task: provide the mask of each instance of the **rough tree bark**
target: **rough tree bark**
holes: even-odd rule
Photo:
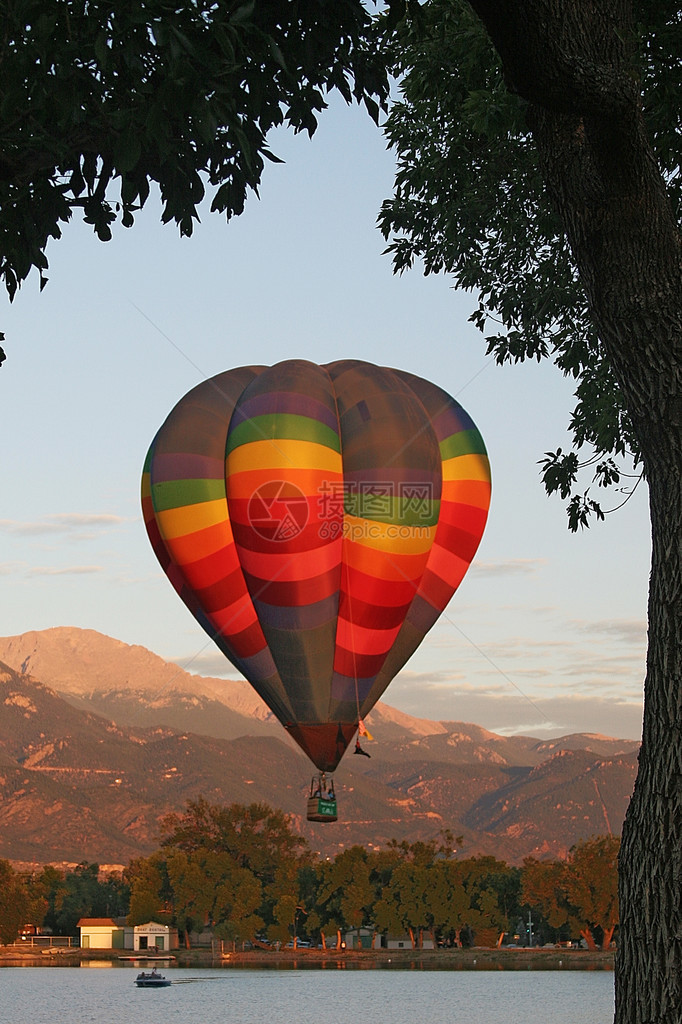
[[[625,823],[619,863],[621,919],[616,967],[616,1024],[680,1024],[682,1018],[682,266],[680,232],[647,137],[632,56],[632,4],[622,0],[470,0],[500,55],[510,87],[529,101],[529,126],[538,149],[548,191],[563,223],[605,352],[617,377],[640,446],[649,490],[653,546],[649,598],[649,628],[643,737],[637,781]]]

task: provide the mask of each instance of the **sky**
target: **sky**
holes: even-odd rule
[[[492,462],[493,496],[488,525],[473,565],[444,614],[384,696],[385,702],[410,714],[438,720],[474,722],[492,731],[550,737],[581,731],[635,739],[640,735],[650,543],[646,489],[642,484],[626,506],[586,532],[568,533],[563,501],[546,497],[537,470],[542,453],[566,446],[573,387],[550,363],[499,367],[486,355],[483,337],[468,321],[476,297],[456,291],[445,276],[424,277],[418,268],[396,278],[375,221],[381,203],[391,193],[395,163],[380,133],[362,111],[337,102],[323,115],[313,140],[279,131],[269,139],[284,165],[267,165],[260,198],[250,197],[243,215],[230,223],[206,209],[192,239],[179,239],[176,227],[160,225],[158,202],[151,202],[130,231],[119,227],[110,243],[99,243],[88,226],[75,222],[48,248],[49,284],[40,295],[36,278],[29,278],[13,303],[0,296],[0,324],[8,357],[0,372],[0,396],[4,433],[0,454],[0,634],[8,636],[62,625],[94,629],[130,644],[139,644],[192,672],[234,678],[236,674],[176,596],[151,551],[140,514],[139,481],[148,445],[174,404],[200,380],[236,366],[302,357],[319,363],[355,357],[408,370],[438,383],[467,409],[483,435]]]

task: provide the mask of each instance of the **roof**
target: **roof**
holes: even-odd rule
[[[77,926],[78,928],[87,927],[110,927],[115,928],[119,927],[113,919],[109,917],[105,918],[83,918],[78,921]]]

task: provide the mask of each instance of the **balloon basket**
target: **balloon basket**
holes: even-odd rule
[[[307,802],[307,820],[314,822],[332,822],[337,821],[337,804],[332,780],[327,780],[324,773],[312,778],[311,782],[310,795]]]

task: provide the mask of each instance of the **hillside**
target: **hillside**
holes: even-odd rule
[[[214,802],[266,801],[290,813],[313,848],[328,856],[353,843],[380,846],[392,838],[428,838],[444,827],[463,837],[462,854],[491,853],[516,864],[529,854],[561,855],[578,839],[620,828],[634,780],[638,743],[584,734],[546,741],[524,736],[502,737],[473,724],[418,720],[379,703],[369,722],[377,742],[371,745],[372,760],[346,755],[336,775],[341,820],[335,825],[310,825],[302,819],[311,767],[249,686],[237,680],[208,679],[190,675],[140,647],[131,647],[92,631],[63,628],[0,639],[0,806],[0,856],[17,861],[75,862],[84,859],[123,864],[156,848],[161,818],[200,794]]]

